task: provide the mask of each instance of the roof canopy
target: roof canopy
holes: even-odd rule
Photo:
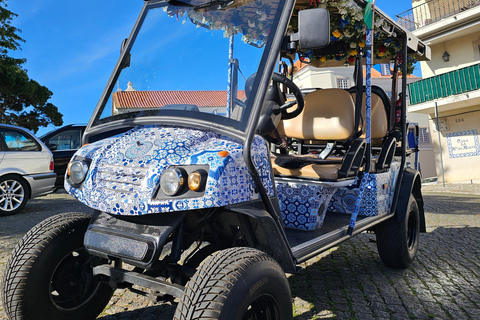
[[[301,59],[309,62],[316,67],[326,67],[348,65],[353,65],[359,52],[365,45],[366,25],[364,21],[366,2],[350,0],[297,0],[290,24],[291,33],[296,32],[298,11],[304,9],[320,7],[330,10],[331,44],[324,48],[300,52]],[[407,39],[408,54],[407,63],[412,71],[414,63],[419,60],[430,60],[430,49],[407,30],[403,28],[375,6],[374,13],[374,50],[373,55],[374,63],[388,63],[395,59],[397,55],[402,49],[403,39]]]

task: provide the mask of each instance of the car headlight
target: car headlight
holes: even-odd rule
[[[84,161],[80,160],[74,160],[69,163],[67,169],[67,173],[71,180],[74,184],[79,184],[84,181],[88,171],[88,166]]]
[[[161,177],[160,181],[160,185],[161,189],[165,195],[172,196],[176,195],[182,188],[184,184],[184,177],[183,173],[180,169],[176,168],[170,168],[165,170]]]

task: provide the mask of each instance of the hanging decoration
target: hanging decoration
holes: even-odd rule
[[[163,9],[170,17],[174,17],[178,20],[181,16],[183,23],[190,21],[198,27],[202,27],[211,30],[223,30],[223,36],[226,38],[236,35],[241,35],[244,42],[257,47],[263,47],[269,35],[274,14],[279,3],[272,0],[259,0],[255,1],[249,0],[238,0],[230,7],[220,10],[195,9],[193,5],[181,7],[173,5],[166,5]]]
[[[353,65],[356,57],[359,53],[358,48],[364,48],[366,41],[366,31],[367,27],[364,21],[365,9],[352,0],[317,0],[316,3],[312,2],[302,9],[311,8],[327,8],[330,12],[331,42],[328,48],[324,49],[307,51],[301,54],[306,62],[311,62],[316,61],[320,63],[326,62],[334,60],[349,65]],[[380,16],[375,16],[373,28],[374,45],[373,54],[373,58],[376,60],[388,61],[393,60],[402,49],[402,39],[394,32],[392,33],[384,31],[390,29],[387,22]],[[295,10],[290,23],[289,32],[293,33],[296,32],[298,24],[298,9]],[[412,57],[408,55],[407,60],[408,65],[407,67],[408,73],[412,73],[416,60]]]
[[[228,38],[234,35],[241,35],[243,41],[257,47],[263,47],[270,33],[274,13],[279,3],[272,0],[237,0],[233,6],[222,10],[195,10],[193,6],[181,7],[170,5],[165,6],[164,10],[168,15],[177,19],[183,18],[182,23],[190,21],[199,27],[203,27],[212,30],[223,30],[224,37]],[[365,47],[366,25],[364,21],[365,9],[353,0],[312,0],[301,5],[301,9],[316,8],[325,8],[330,11],[331,43],[326,49],[312,50],[300,53],[300,57],[305,62],[316,62],[320,63],[335,61],[340,65],[353,65],[356,57],[359,53],[359,48]],[[373,58],[378,61],[387,62],[395,58],[402,48],[402,39],[394,32],[385,32],[391,28],[381,16],[377,15],[374,20],[373,31],[374,43]],[[297,6],[290,21],[289,33],[297,33],[299,5]],[[406,60],[408,73],[412,73],[416,60],[409,55]]]

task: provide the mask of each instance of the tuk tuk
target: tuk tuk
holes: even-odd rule
[[[295,274],[299,264],[365,231],[375,233],[379,256],[388,267],[407,268],[416,256],[420,232],[426,232],[419,171],[406,166],[406,154],[417,151],[407,143],[405,94],[398,107],[396,103],[398,80],[402,80],[401,91],[406,92],[406,76],[415,61],[430,58],[430,49],[371,3],[360,0],[318,1],[310,0],[146,0],[129,37],[122,43],[120,56],[84,133],[82,146],[71,159],[65,179],[65,191],[92,209],[92,214],[66,213],[48,218],[29,231],[13,251],[5,271],[2,296],[8,318],[30,320],[93,320],[101,313],[117,288],[130,288],[133,292],[177,303],[174,319],[292,319],[292,299],[286,273]],[[355,85],[349,88],[300,89],[294,80],[296,60],[318,67],[355,66]],[[371,69],[375,63],[392,63],[392,94],[389,98],[384,90],[371,84]]]

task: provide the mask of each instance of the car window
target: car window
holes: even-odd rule
[[[59,133],[46,140],[45,144],[50,147],[53,145],[57,145],[55,150],[60,150],[77,149],[80,147],[81,141],[81,130],[77,129],[73,129],[71,130],[67,130]]]
[[[8,149],[8,151],[41,151],[40,145],[31,137],[27,134],[23,132],[15,130],[9,129],[1,129],[1,133]]]

